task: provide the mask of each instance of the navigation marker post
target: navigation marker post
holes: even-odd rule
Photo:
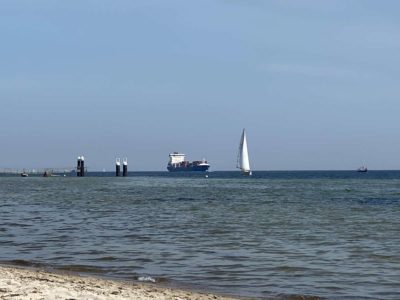
[[[82,176],[81,175],[81,158],[82,157],[78,156],[77,161],[77,167],[76,172],[78,177]]]
[[[80,177],[84,177],[85,175],[85,171],[84,160],[84,156],[79,157],[81,158],[80,169]]]
[[[116,176],[119,177],[120,175],[120,158],[116,158]]]
[[[129,159],[125,158],[123,160],[123,175],[125,178],[128,174],[128,160]]]

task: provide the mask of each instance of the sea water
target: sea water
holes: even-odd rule
[[[322,172],[255,172],[253,177],[242,177],[239,172],[210,172],[207,179],[203,174],[171,174],[166,172],[130,173],[130,177],[113,177],[105,172],[86,177],[0,177],[0,263],[23,265],[59,270],[65,270],[127,280],[144,280],[219,293],[257,298],[311,296],[333,299],[346,298],[400,299],[400,172]]]

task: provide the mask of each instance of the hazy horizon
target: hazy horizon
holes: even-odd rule
[[[108,0],[96,1],[4,0],[0,13],[0,37],[4,42],[0,48],[2,64],[0,69],[1,145],[0,168],[75,167],[77,156],[84,155],[89,170],[113,170],[116,157],[128,157],[130,171],[165,171],[170,152],[178,151],[186,154],[188,160],[208,159],[212,171],[235,170],[238,145],[242,129],[246,127],[251,167],[255,170],[354,170],[365,163],[370,170],[400,170],[400,150],[398,113],[400,109],[400,91],[398,66],[400,62],[399,17],[400,2],[394,0],[383,3],[370,0],[330,1],[302,0],[296,1],[220,0],[196,2],[152,0],[148,1]]]

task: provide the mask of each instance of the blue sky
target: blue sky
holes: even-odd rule
[[[252,168],[259,170],[354,169],[365,163],[372,169],[400,169],[400,142],[399,138],[400,86],[400,1],[356,1],[266,0],[138,1],[118,0],[66,1],[40,0],[34,1],[2,0],[0,12],[0,102],[1,150],[0,167],[55,167],[74,166],[77,155],[84,154],[90,170],[113,169],[115,156],[129,157],[130,170],[165,170],[169,152],[176,151],[185,152],[190,160],[208,158],[213,170],[231,170],[235,168],[237,149],[242,128],[246,126]]]

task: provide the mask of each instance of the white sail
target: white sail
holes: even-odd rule
[[[245,129],[243,129],[239,147],[238,159],[237,163],[237,167],[243,171],[241,172],[247,173],[251,175],[251,171],[250,166],[248,152],[247,141]]]

